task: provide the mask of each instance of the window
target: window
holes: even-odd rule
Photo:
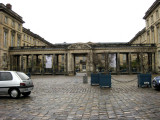
[[[157,9],[156,13],[156,17],[158,20],[159,16],[159,11]]]
[[[21,72],[17,72],[18,76],[23,80],[29,80],[29,77],[25,74]]]
[[[62,62],[64,62],[64,55],[62,55]]]
[[[29,41],[29,37],[27,35],[27,41]]]
[[[158,41],[160,44],[160,28],[158,26],[157,30],[158,28],[157,32],[158,30]]]
[[[83,61],[86,61],[86,57],[84,55],[83,57]]]
[[[158,56],[159,66],[160,64],[160,51],[158,51]]]
[[[11,47],[15,46],[14,45],[15,35],[13,32],[11,35]]]
[[[143,36],[142,34],[140,43],[143,43],[144,39],[144,34]]]
[[[8,24],[8,17],[5,16],[4,22],[6,23],[4,24]]]
[[[9,81],[13,79],[11,73],[9,72],[0,72],[0,81]]]
[[[154,29],[152,32],[152,43],[155,43],[154,34]]]
[[[151,17],[151,23],[153,23],[154,22],[153,15]]]
[[[4,47],[7,47],[7,45],[8,33],[5,29],[4,31]]]
[[[36,40],[34,40],[34,46],[36,46]]]
[[[17,46],[20,46],[21,37],[18,35],[17,44]]]
[[[32,38],[30,38],[30,42],[32,43]]]
[[[21,25],[19,23],[18,25],[18,29],[20,32],[21,28]]]
[[[126,61],[126,54],[123,54],[123,61]]]
[[[16,22],[12,21],[12,27],[15,27],[15,23]]]
[[[26,40],[26,37],[24,33],[24,40]]]
[[[150,37],[149,30],[147,34],[148,40],[149,45],[150,43]]]
[[[146,23],[147,27],[149,27],[149,20],[147,20]]]
[[[80,60],[79,59],[79,57],[76,57],[76,61]]]
[[[82,65],[82,70],[85,71],[86,71],[86,65]]]
[[[101,59],[104,60],[105,60],[105,56],[106,55],[102,54]]]

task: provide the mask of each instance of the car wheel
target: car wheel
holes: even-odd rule
[[[30,95],[31,93],[31,91],[29,92],[22,93],[22,95],[26,97]]]
[[[17,89],[11,89],[9,93],[10,97],[16,99],[20,97],[20,91]]]

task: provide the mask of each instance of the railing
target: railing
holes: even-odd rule
[[[112,47],[156,47],[156,44],[132,44],[122,43],[124,44],[120,43],[119,44],[117,43],[113,44],[107,43],[102,44],[104,43],[98,43],[90,46],[92,46],[92,48],[97,48]],[[26,46],[14,47],[10,47],[9,50],[22,50],[25,49],[23,50],[32,49],[67,49],[68,46],[66,45],[55,45],[51,46]]]
[[[57,47],[44,46],[27,46],[21,47],[23,46],[19,47],[10,47],[9,50],[28,50],[32,49],[30,50],[37,49],[66,49],[64,47],[60,47],[56,46]]]
[[[93,45],[93,48],[98,48],[111,47],[156,47],[156,44],[133,44],[121,43],[117,44],[119,43],[111,44],[105,44],[99,43],[101,44],[97,44]]]

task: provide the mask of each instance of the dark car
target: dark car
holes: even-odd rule
[[[153,87],[156,89],[160,89],[160,76],[158,76],[154,78],[152,82]]]

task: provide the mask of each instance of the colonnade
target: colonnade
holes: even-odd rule
[[[26,72],[31,72],[31,74],[58,74],[73,75],[76,73],[75,66],[75,59],[76,53],[69,52],[65,52],[60,54],[59,53],[49,54],[18,54],[10,55],[10,70],[14,70]],[[155,53],[149,52],[108,52],[110,53],[105,53],[107,59],[103,66],[106,66],[108,71],[112,73],[119,74],[124,74],[122,73],[130,74],[142,72],[146,70],[146,72],[155,72],[156,68],[155,59]],[[86,60],[86,72],[89,73],[93,72],[95,68],[96,69],[98,70],[94,64],[93,65],[94,58],[93,60],[93,55],[87,52],[85,53],[80,53],[85,55],[87,59]],[[115,60],[112,66],[110,64],[114,61],[109,60],[109,56],[114,53],[114,58]],[[46,61],[46,56],[49,56],[50,60],[50,66],[48,67],[46,66],[47,59]],[[105,54],[103,53],[97,52],[96,54]]]

